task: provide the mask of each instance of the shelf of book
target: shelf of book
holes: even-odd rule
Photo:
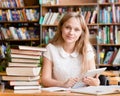
[[[15,41],[19,41],[17,42],[12,43],[9,45],[18,45],[22,43],[19,43],[25,41],[29,44],[33,46],[39,45],[40,43],[40,31],[39,22],[40,10],[40,6],[38,2],[38,0],[33,0],[35,1],[29,0],[7,0],[5,1],[3,0],[1,4],[0,5],[0,29],[1,33],[0,34],[0,40],[6,41],[7,43]],[[33,39],[34,44],[28,42],[32,42]],[[37,42],[36,44],[34,43]],[[11,28],[12,26],[12,30]]]

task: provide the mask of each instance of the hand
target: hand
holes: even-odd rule
[[[100,81],[98,77],[98,75],[94,76],[96,77],[84,77],[83,80],[84,83],[91,86],[99,86],[100,85]]]
[[[68,88],[73,86],[73,85],[81,79],[78,78],[71,78],[67,80],[63,85],[63,87],[64,87]]]

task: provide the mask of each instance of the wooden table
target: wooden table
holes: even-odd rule
[[[14,93],[13,90],[5,90],[4,92],[0,92],[0,96],[94,96],[96,95],[83,94],[75,93],[71,93],[70,91],[56,92],[48,92],[42,91],[38,93],[28,94],[22,94]],[[120,94],[110,94],[108,95],[99,95],[102,96],[120,96]]]

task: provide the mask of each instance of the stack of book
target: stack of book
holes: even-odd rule
[[[2,80],[8,81],[11,87],[12,85],[14,89],[15,94],[16,93],[27,93],[40,92],[41,88],[40,81],[39,83],[40,79],[40,75],[41,67],[39,66],[40,64],[40,59],[42,55],[42,51],[43,52],[47,50],[44,48],[37,47],[23,46],[19,46],[19,48],[17,49],[11,49],[11,62],[8,63],[8,67],[6,69],[6,74],[7,74],[6,76],[2,76]]]

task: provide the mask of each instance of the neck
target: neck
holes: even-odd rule
[[[68,53],[72,53],[74,50],[74,45],[72,44],[63,44],[63,49]]]

